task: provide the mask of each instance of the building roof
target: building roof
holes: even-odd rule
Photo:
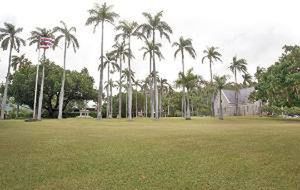
[[[249,87],[251,88],[244,88],[239,90],[238,95],[238,103],[240,104],[244,104],[249,102],[248,97],[249,99],[250,94],[255,90],[254,87]],[[223,94],[229,102],[230,103],[234,104],[236,103],[235,94],[235,90],[228,90],[224,89],[222,90]]]

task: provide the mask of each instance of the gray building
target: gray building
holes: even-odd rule
[[[259,115],[261,111],[261,101],[257,101],[253,102],[249,100],[249,97],[251,93],[255,90],[253,86],[249,88],[244,88],[239,90],[238,95],[238,111],[237,115],[247,116],[248,115]],[[223,89],[221,92],[222,105],[223,109],[223,115],[226,116],[231,116],[235,115],[235,111],[237,103],[236,100],[235,95],[235,91],[233,90],[229,90]],[[214,108],[215,116],[219,116],[220,112],[219,96],[219,92],[218,91],[217,95],[214,100]]]

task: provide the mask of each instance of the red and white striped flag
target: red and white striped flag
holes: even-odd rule
[[[47,49],[51,47],[53,45],[54,41],[52,38],[51,38],[44,37],[40,38],[40,48]]]

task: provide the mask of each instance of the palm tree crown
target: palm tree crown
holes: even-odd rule
[[[77,49],[79,48],[79,44],[77,39],[72,32],[76,32],[76,28],[74,27],[72,27],[68,28],[65,22],[61,21],[60,22],[62,25],[62,27],[55,27],[53,30],[53,32],[59,32],[62,34],[58,36],[57,36],[54,42],[54,45],[52,46],[56,47],[60,41],[60,40],[64,38],[65,40],[66,46],[68,49],[71,44],[73,47],[74,52],[76,52],[76,48]]]
[[[192,39],[188,38],[189,39],[185,39],[181,36],[179,40],[179,42],[174,42],[172,45],[172,47],[178,47],[178,50],[177,48],[174,54],[175,59],[177,55],[179,52],[183,53],[181,52],[187,51],[191,57],[195,59],[196,55],[195,49],[193,47],[192,43]]]
[[[172,34],[172,30],[171,28],[166,22],[161,20],[161,19],[163,15],[163,11],[161,11],[156,14],[156,15],[153,16],[149,13],[145,13],[147,12],[142,13],[145,18],[146,16],[147,22],[148,23],[142,24],[138,27],[142,30],[142,33],[146,34],[146,35],[148,38],[153,35],[153,31],[157,30],[158,32],[159,30],[160,37],[165,37],[170,43],[170,38],[168,33]]]
[[[18,52],[21,45],[25,46],[26,45],[25,40],[17,36],[17,35],[23,31],[23,28],[16,28],[13,24],[9,23],[4,23],[4,28],[0,28],[1,35],[0,33],[1,48],[4,50],[7,50],[10,44],[13,50],[14,49]]]
[[[107,22],[113,24],[115,19],[116,18],[120,16],[116,13],[112,11],[113,6],[111,5],[108,6],[105,2],[101,7],[97,2],[94,6],[94,8],[89,10],[88,11],[90,15],[86,22],[86,25],[90,25],[94,24],[94,32],[96,28],[101,22]]]
[[[218,47],[211,46],[213,47],[209,47],[205,50],[202,52],[206,55],[202,58],[202,62],[203,64],[206,59],[210,60],[209,61],[210,67],[211,83],[212,83],[213,77],[211,65],[213,62],[214,61],[221,61],[221,56],[223,55],[217,51],[218,49]]]

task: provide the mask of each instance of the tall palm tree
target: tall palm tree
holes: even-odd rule
[[[142,81],[141,89],[144,93],[145,98],[145,102],[144,109],[145,117],[148,117],[148,97],[147,93],[148,94],[150,90],[149,85],[150,87],[150,80],[151,80],[148,76],[146,79]]]
[[[237,72],[247,73],[247,61],[244,59],[239,59],[235,56],[234,56],[231,63],[230,64],[229,68],[232,72],[234,74],[236,87],[235,88],[235,96],[236,104],[235,115],[238,115],[238,91],[239,89],[237,79]]]
[[[111,79],[108,80],[110,81],[106,81],[106,84],[104,88],[108,90],[110,92],[107,95],[107,100],[108,98],[107,105],[107,109],[109,110],[108,114],[108,118],[112,118],[113,108],[113,100],[112,91],[113,87],[116,87],[115,82]]]
[[[202,62],[203,64],[206,59],[209,61],[210,71],[210,80],[212,84],[213,82],[213,78],[212,67],[212,63],[215,61],[220,61],[221,63],[221,55],[222,57],[221,53],[218,52],[218,47],[211,46],[213,47],[209,47],[205,50],[202,52],[206,55],[202,58]]]
[[[215,85],[219,92],[219,107],[220,111],[219,118],[221,120],[223,120],[223,114],[222,99],[222,90],[225,86],[227,81],[227,78],[224,74],[223,76],[219,77],[221,76],[214,76],[215,84]]]
[[[12,51],[15,50],[16,50],[18,53],[21,45],[25,46],[25,41],[17,35],[23,31],[23,28],[18,28],[16,27],[12,24],[8,23],[4,23],[4,28],[0,28],[0,37],[1,47],[3,50],[7,50],[9,47],[9,52],[8,69],[6,79],[4,92],[2,100],[2,104],[1,115],[0,119],[4,119],[5,109],[7,101],[7,97],[8,87],[10,75],[11,60],[12,56]]]
[[[218,52],[218,47],[217,47],[211,46],[213,47],[207,47],[207,49],[202,52],[206,55],[202,58],[202,62],[203,64],[206,59],[209,61],[210,73],[210,81],[211,89],[213,89],[212,84],[213,86],[213,79],[212,66],[213,62],[221,61],[221,53]],[[212,91],[211,106],[211,115],[213,116],[215,115],[214,110],[214,91]]]
[[[54,47],[58,45],[61,40],[64,39],[64,49],[63,68],[63,73],[61,87],[59,99],[59,108],[58,119],[62,119],[62,113],[64,97],[65,75],[66,71],[65,72],[66,62],[66,58],[67,48],[69,48],[71,44],[75,53],[77,48],[79,48],[79,44],[77,39],[72,32],[76,33],[76,29],[77,28],[73,27],[68,28],[65,22],[61,21],[60,22],[62,25],[62,27],[58,26],[53,29],[54,32],[58,32],[61,34],[57,36],[54,42]]]
[[[167,92],[169,87],[170,87],[170,85],[167,80],[167,79],[160,78],[159,81],[160,93],[159,108],[159,113],[161,118],[162,116],[162,110],[163,112],[162,106],[164,94],[164,92]]]
[[[133,81],[133,82],[135,81],[134,77],[135,73],[133,71],[129,71],[129,69],[127,68],[123,70],[122,73],[122,79],[125,79],[126,80],[126,84],[123,86],[126,87],[126,118],[132,118],[132,116],[127,115],[129,114],[128,107],[129,109],[128,103],[129,105],[128,99],[129,101],[128,95],[129,97],[128,93],[129,85],[129,80]]]
[[[171,28],[166,22],[162,20],[163,12],[164,11],[161,11],[159,12],[153,16],[149,13],[145,13],[144,11],[143,16],[146,18],[147,22],[145,23],[140,25],[139,27],[144,35],[145,33],[148,38],[152,36],[152,43],[155,44],[156,44],[156,31],[158,31],[160,35],[161,38],[164,37],[170,42],[170,39],[169,34],[173,33]],[[158,96],[157,83],[156,76],[153,81],[154,83],[154,89],[155,99],[154,97],[155,103],[155,118],[158,119]],[[152,60],[153,68],[153,72],[156,73],[157,71],[156,72],[155,54],[152,54]]]
[[[134,83],[134,85],[136,89],[135,88],[136,92],[135,96],[136,94],[135,99],[135,112],[136,110],[135,116],[138,117],[138,87],[142,87],[142,85],[140,80],[135,80]]]
[[[154,102],[153,85],[153,77],[151,80],[152,72],[152,64],[153,54],[155,54],[159,59],[160,60],[164,58],[160,50],[161,46],[161,44],[159,43],[154,44],[151,42],[147,40],[145,40],[145,46],[144,46],[139,50],[143,50],[144,51],[143,56],[143,60],[149,53],[149,74],[150,78],[149,83],[150,89],[149,94],[150,92],[150,100],[151,114],[151,118],[154,118]]]
[[[117,31],[121,31],[121,33],[117,34],[115,38],[117,40],[122,37],[123,40],[127,40],[128,44],[128,47],[130,55],[128,57],[128,71],[131,72],[131,60],[133,57],[132,51],[131,48],[131,39],[133,36],[137,36],[139,39],[142,36],[140,32],[138,32],[138,23],[133,21],[134,22],[124,21],[120,21],[118,26],[116,28]],[[131,78],[129,78],[128,89],[128,112],[129,120],[133,119],[132,118],[132,83]],[[131,75],[130,72],[129,75]]]
[[[107,79],[108,85],[107,92],[107,96],[110,97],[110,82],[109,84],[110,78],[110,73],[114,73],[115,70],[119,70],[120,69],[119,66],[116,61],[116,56],[115,51],[113,51],[106,53],[106,56],[104,57],[105,61],[103,67],[103,68],[107,67]],[[112,113],[109,106],[108,108],[107,106],[107,118],[112,118]],[[108,100],[108,104],[110,105],[111,103],[109,97]],[[101,66],[99,64],[99,70]]]
[[[98,108],[97,119],[102,119],[102,102],[103,82],[103,59],[104,55],[103,54],[104,34],[104,24],[105,22],[113,24],[116,18],[120,16],[116,13],[112,11],[113,6],[109,6],[105,3],[100,6],[99,4],[95,4],[94,8],[89,10],[88,11],[90,15],[86,22],[86,25],[94,25],[94,33],[96,28],[100,23],[101,25],[101,54],[100,58],[101,60],[100,79],[99,83],[98,102]]]
[[[174,55],[175,59],[176,57],[179,52],[181,53],[182,67],[182,73],[185,73],[184,62],[184,54],[185,50],[194,60],[196,56],[195,48],[194,50],[192,43],[192,39],[188,38],[189,39],[184,39],[181,35],[178,42],[174,42],[172,46],[178,48],[175,51]],[[185,88],[184,85],[182,91],[183,95],[182,99],[183,103],[183,108],[182,112],[184,115],[185,118],[186,116],[186,103],[185,92]]]
[[[37,119],[36,114],[37,100],[38,84],[39,74],[40,50],[40,38],[43,37],[51,37],[52,35],[52,31],[45,28],[41,28],[37,27],[36,30],[31,31],[31,36],[27,39],[30,41],[29,44],[30,46],[34,44],[36,44],[36,49],[38,52],[38,59],[36,69],[35,89],[34,98],[33,115],[33,119]],[[40,98],[42,98],[41,95]]]
[[[187,96],[187,109],[186,120],[190,120],[191,119],[190,106],[190,100],[189,93],[190,93],[192,89],[196,87],[198,82],[198,76],[192,73],[193,69],[189,69],[187,72],[187,74],[185,74],[181,72],[179,73],[179,77],[176,81],[177,86],[185,86],[187,90],[186,94]]]
[[[124,59],[129,56],[129,49],[127,47],[127,43],[126,45],[124,40],[122,43],[120,43],[116,42],[112,47],[116,49],[114,51],[116,55],[117,56],[115,57],[119,59],[119,83],[118,81],[119,89],[119,99],[118,114],[118,118],[122,118],[122,62],[126,60]]]

